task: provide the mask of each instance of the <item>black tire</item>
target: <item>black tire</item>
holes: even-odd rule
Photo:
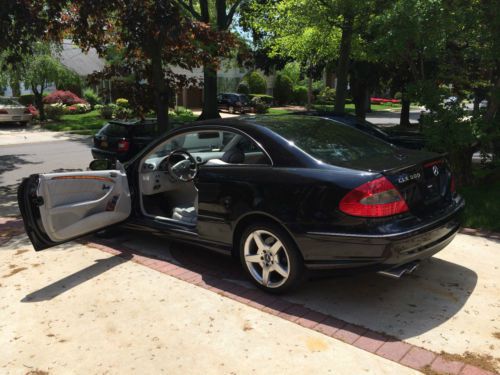
[[[243,232],[239,244],[239,252],[241,264],[248,278],[259,288],[269,293],[276,294],[280,294],[291,290],[297,287],[305,278],[305,271],[303,259],[297,247],[294,242],[286,231],[278,225],[271,222],[262,221],[248,226]],[[284,282],[280,285],[270,286],[265,285],[254,277],[255,269],[260,269],[264,272],[263,267],[258,264],[253,266],[254,268],[253,273],[247,264],[245,256],[245,245],[249,237],[256,231],[268,232],[282,243],[278,256],[287,261],[288,269],[288,276]],[[275,271],[270,271],[273,272],[269,279],[283,277]],[[286,258],[283,252],[286,252]],[[279,284],[280,280],[275,283]]]

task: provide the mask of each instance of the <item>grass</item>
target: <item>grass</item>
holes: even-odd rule
[[[109,121],[105,119],[101,118],[98,111],[91,111],[83,114],[79,114],[63,115],[60,120],[47,123],[43,125],[43,128],[48,130],[70,132],[75,134],[90,135],[94,135],[103,125]],[[185,112],[178,115],[170,114],[170,121],[174,124],[180,124],[196,120],[196,116]]]
[[[285,109],[271,108],[270,107],[267,113],[267,114],[272,115],[289,114],[293,113],[295,111]]]
[[[94,134],[108,121],[101,118],[97,111],[92,111],[83,114],[79,114],[63,115],[60,120],[47,123],[43,126],[46,129],[53,131],[61,131],[72,132],[80,134]]]
[[[490,183],[486,183],[476,186],[461,187],[458,192],[465,198],[466,202],[463,225],[466,227],[500,232],[500,181]]]

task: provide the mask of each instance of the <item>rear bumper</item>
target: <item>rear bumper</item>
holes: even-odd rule
[[[1,115],[0,116],[0,123],[9,122],[27,122],[31,121],[33,115],[29,114],[14,115],[10,114],[3,114]]]
[[[91,151],[92,155],[94,159],[116,159],[117,155],[117,153],[111,151],[107,151],[95,148],[92,148]]]
[[[455,208],[450,212],[435,220],[415,227],[410,230],[387,234],[373,235],[328,233],[322,232],[309,232],[300,241],[299,247],[305,246],[309,249],[316,249],[308,253],[314,255],[309,259],[305,259],[308,269],[339,269],[366,268],[372,270],[382,270],[413,261],[418,261],[429,258],[447,246],[453,239],[460,228],[461,216],[464,206],[464,201],[460,200]]]

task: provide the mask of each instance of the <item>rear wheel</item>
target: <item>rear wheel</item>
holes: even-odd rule
[[[262,222],[248,227],[244,232],[241,238],[240,245],[240,257],[242,265],[247,274],[254,283],[260,288],[271,293],[282,293],[298,285],[304,276],[304,271],[303,262],[300,253],[288,234],[281,228],[275,224]]]

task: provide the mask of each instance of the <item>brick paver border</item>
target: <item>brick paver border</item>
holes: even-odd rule
[[[257,289],[252,289],[223,279],[223,275],[212,271],[200,265],[177,265],[162,259],[153,258],[142,254],[112,240],[102,240],[98,242],[82,240],[80,242],[88,246],[142,265],[189,283],[212,291],[218,294],[270,314],[274,315],[325,335],[345,342],[366,351],[414,369],[426,372],[431,370],[441,374],[478,375],[495,375],[493,373],[460,361],[451,361],[439,354],[402,341],[396,338],[367,329],[363,327],[348,323],[317,311],[312,310],[300,304],[290,302],[278,296],[269,295]],[[0,218],[0,245],[5,243],[13,237],[24,232],[22,221],[17,218]],[[461,233],[495,239],[500,239],[500,233],[487,232],[464,228]]]

